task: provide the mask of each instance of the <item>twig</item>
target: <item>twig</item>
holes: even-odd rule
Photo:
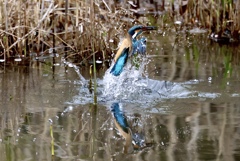
[[[113,12],[111,10],[105,1],[106,0],[102,0],[102,1],[105,5],[109,11],[109,12]]]
[[[10,52],[8,51],[14,46],[20,41],[21,41],[31,34],[40,27],[41,23],[44,21],[48,14],[54,10],[57,6],[57,5],[52,8],[52,7],[54,4],[54,2],[52,1],[48,8],[48,10],[46,12],[43,16],[41,20],[39,20],[38,25],[34,28],[28,33],[21,38],[20,38],[16,41],[7,49],[6,48],[6,52]]]

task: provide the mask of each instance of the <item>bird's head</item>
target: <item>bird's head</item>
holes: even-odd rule
[[[157,28],[153,26],[147,26],[137,25],[132,27],[128,30],[128,34],[134,39],[135,38],[144,31],[151,30],[156,30]]]

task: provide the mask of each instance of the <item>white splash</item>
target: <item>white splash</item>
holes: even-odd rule
[[[131,60],[129,60],[124,68],[123,72],[118,76],[115,76],[110,73],[111,67],[112,69],[113,63],[111,66],[105,73],[104,77],[103,78],[103,97],[109,97],[113,99],[120,99],[118,98],[124,99],[128,99],[130,95],[134,94],[135,96],[137,91],[137,90],[139,87],[137,84],[137,83],[142,76],[144,72],[145,66],[147,62],[147,58],[143,58],[143,61],[138,68],[137,70],[136,67],[131,65]]]
[[[164,99],[179,98],[215,98],[221,95],[217,93],[207,93],[196,91],[191,90],[191,85],[200,83],[197,81],[191,81],[183,83],[177,83],[166,81],[161,81],[157,80],[149,79],[146,72],[145,73],[145,68],[148,63],[149,58],[142,58],[138,68],[132,64],[131,58],[129,59],[121,74],[119,76],[115,76],[110,73],[113,63],[111,66],[106,72],[102,80],[97,79],[98,88],[97,86],[97,96],[98,102],[106,104],[117,101],[120,102],[132,103],[136,106],[141,107],[147,107],[151,106],[160,102]],[[93,102],[93,95],[90,91],[87,84],[85,83],[79,88],[79,92],[77,96],[73,97],[73,100],[68,104],[85,104]],[[80,77],[81,81],[86,79]],[[78,70],[75,72],[79,72]]]

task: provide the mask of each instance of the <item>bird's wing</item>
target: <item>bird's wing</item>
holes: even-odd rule
[[[128,130],[129,126],[127,120],[127,119],[123,112],[120,108],[119,103],[113,103],[111,106],[111,110],[115,119],[117,128],[125,133],[126,133],[130,132]]]
[[[123,69],[123,68],[125,65],[127,61],[129,52],[129,48],[124,48],[121,54],[115,63],[110,72],[111,73],[115,76],[119,76],[121,73]]]

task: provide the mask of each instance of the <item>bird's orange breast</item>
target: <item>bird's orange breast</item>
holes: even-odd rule
[[[131,52],[132,42],[130,35],[129,35],[125,38],[123,39],[125,40],[123,40],[121,45],[116,54],[114,57],[114,61],[116,62],[120,56],[121,54],[125,47],[126,48],[130,48],[129,52],[130,50]]]

